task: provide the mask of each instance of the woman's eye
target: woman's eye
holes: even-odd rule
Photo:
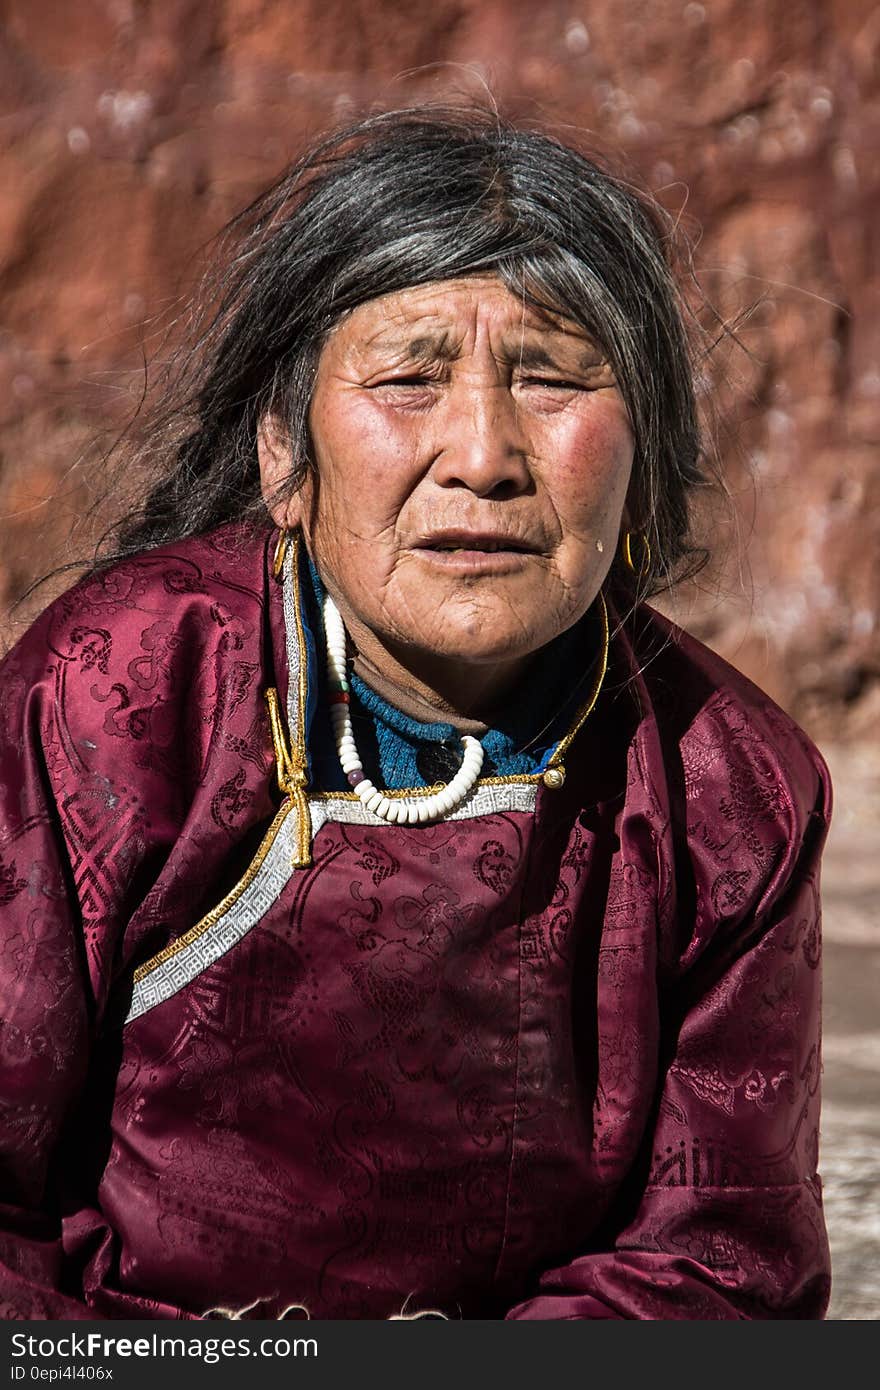
[[[382,380],[372,384],[373,389],[393,387],[416,388],[422,388],[433,385],[434,381],[430,378],[425,376],[408,376],[404,377],[396,377]]]
[[[525,386],[534,386],[546,389],[580,390],[585,389],[583,383],[561,378],[545,378],[532,377],[523,379],[521,384]]]

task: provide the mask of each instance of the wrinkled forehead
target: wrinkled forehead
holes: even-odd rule
[[[404,353],[411,357],[443,357],[458,354],[466,338],[481,326],[508,351],[548,352],[595,357],[596,346],[588,331],[562,311],[538,306],[524,293],[515,293],[495,274],[435,281],[402,289],[364,302],[341,319],[325,340],[339,349],[370,353]]]

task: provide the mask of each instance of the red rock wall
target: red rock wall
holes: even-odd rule
[[[880,709],[880,665],[876,632],[880,526],[880,279],[875,251],[880,203],[880,10],[869,0],[448,0],[417,8],[392,0],[157,0],[4,0],[0,13],[0,590],[7,601],[64,555],[70,523],[91,508],[101,487],[85,446],[102,429],[113,429],[137,403],[141,354],[160,352],[161,326],[177,314],[198,247],[320,128],[372,102],[386,106],[490,89],[503,108],[588,138],[624,160],[696,236],[699,277],[722,316],[742,315],[739,350],[723,349],[707,364],[706,383],[718,407],[718,439],[735,520],[713,519],[709,531],[719,557],[713,569],[670,610],[764,684],[819,735],[867,733]]]

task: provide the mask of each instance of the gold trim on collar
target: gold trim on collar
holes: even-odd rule
[[[608,669],[610,641],[610,631],[608,611],[604,595],[600,589],[598,597],[600,601],[603,627],[603,646],[598,668],[592,691],[585,704],[581,707],[569,732],[561,739],[549,760],[542,777],[546,785],[553,787],[562,783],[547,782],[547,775],[552,769],[564,773],[562,760],[573,740],[595,707]]]
[[[283,558],[283,579],[290,587],[293,606],[297,648],[299,656],[297,678],[297,711],[296,728],[292,730],[294,741],[292,745],[286,740],[277,691],[273,686],[264,692],[268,710],[279,789],[289,797],[291,806],[296,810],[296,828],[294,839],[293,867],[308,867],[311,863],[312,829],[306,788],[308,783],[308,760],[305,731],[307,700],[307,650],[302,616],[299,572],[301,545],[301,535],[296,531],[287,546]],[[277,563],[277,553],[273,571]]]

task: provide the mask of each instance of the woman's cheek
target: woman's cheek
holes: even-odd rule
[[[564,568],[567,582],[577,585],[581,576],[604,575],[618,539],[632,465],[632,447],[628,429],[620,429],[611,421],[586,424],[557,442],[554,461],[547,487],[563,538]]]
[[[586,494],[595,498],[614,498],[625,495],[629,480],[633,457],[633,444],[631,432],[625,418],[612,404],[606,409],[596,410],[574,427],[559,454],[564,461],[566,485],[574,492],[582,496],[586,486]]]
[[[347,430],[337,430],[323,457],[318,458],[323,518],[363,531],[383,530],[391,525],[414,485],[417,473],[413,466],[413,451],[410,438],[370,416],[350,421]]]
[[[368,490],[386,487],[405,491],[407,479],[415,472],[422,430],[421,421],[407,418],[398,411],[378,408],[361,410],[349,419],[337,460],[340,472],[346,474],[347,481],[367,484]]]

